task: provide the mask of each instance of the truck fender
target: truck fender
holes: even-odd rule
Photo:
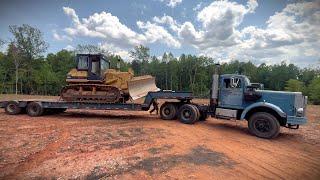
[[[258,102],[253,104],[252,104],[246,108],[244,110],[241,115],[241,118],[239,119],[243,120],[248,112],[253,109],[257,107],[264,107],[269,108],[275,111],[279,116],[284,118],[286,117],[286,113],[279,107],[273,104],[265,102]]]

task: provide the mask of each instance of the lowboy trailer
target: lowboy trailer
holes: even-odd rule
[[[16,100],[4,101],[0,101],[0,108],[5,108],[5,113],[12,115],[16,115],[25,112],[30,116],[39,116],[43,115],[46,111],[51,112],[56,112],[58,113],[63,112],[68,109],[82,109],[105,110],[120,110],[143,111],[148,111],[152,104],[155,105],[157,104],[152,103],[158,99],[177,100],[181,103],[189,103],[193,98],[192,93],[190,92],[163,91],[158,91],[156,92],[148,92],[147,96],[142,104],[136,103],[105,103],[83,102],[79,101],[75,102],[71,102],[60,100],[52,100],[36,99]]]
[[[114,103],[110,104],[104,103],[75,102],[47,100],[26,100],[0,101],[0,107],[5,109],[7,114],[15,115],[24,112],[31,116],[40,116],[46,111],[53,113],[59,113],[69,109],[85,109],[108,110],[125,110],[148,111],[152,105],[157,106],[156,100],[160,99],[165,100],[160,109],[160,115],[161,119],[168,120],[178,119],[183,123],[192,124],[200,120],[204,120],[209,116],[219,119],[224,119],[247,120],[249,131],[255,136],[268,139],[276,137],[280,131],[280,126],[292,129],[298,129],[300,125],[307,123],[306,115],[307,97],[303,96],[301,92],[288,92],[263,90],[263,85],[258,83],[251,83],[245,75],[229,74],[219,75],[219,65],[216,65],[216,70],[212,77],[212,84],[210,98],[207,104],[198,104],[192,102],[193,97],[192,92],[160,91],[154,92],[148,92],[142,104],[134,103]]]

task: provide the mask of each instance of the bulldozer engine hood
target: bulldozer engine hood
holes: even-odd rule
[[[88,75],[88,72],[86,71],[78,71],[78,70],[74,68],[75,69],[71,69],[67,75],[67,79],[87,79]]]

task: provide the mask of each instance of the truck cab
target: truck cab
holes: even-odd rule
[[[219,76],[218,100],[215,109],[214,116],[219,118],[243,120],[248,120],[249,130],[254,134],[260,137],[271,138],[278,135],[280,126],[284,126],[290,128],[295,129],[299,128],[299,125],[307,123],[306,114],[307,97],[303,96],[301,92],[294,92],[276,91],[264,90],[263,85],[258,83],[251,83],[248,77],[243,75],[231,74],[225,74]]]

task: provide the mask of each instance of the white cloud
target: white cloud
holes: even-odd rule
[[[185,43],[188,43],[199,49],[204,49],[212,47],[227,46],[231,46],[240,43],[240,32],[236,29],[241,23],[245,15],[249,13],[253,12],[257,5],[254,5],[253,1],[248,2],[247,7],[241,4],[235,2],[223,1],[214,1],[209,5],[200,10],[197,15],[197,20],[201,23],[201,27],[198,31],[191,22],[185,22],[181,27],[179,31],[179,37],[184,40]]]
[[[64,48],[63,49],[70,51],[76,50],[75,49],[72,45],[68,45]]]
[[[257,0],[248,0],[247,7],[248,7],[248,11],[252,13],[253,13],[258,6]]]
[[[167,6],[171,7],[172,8],[173,8],[179,4],[182,3],[182,0],[160,0],[161,2],[165,2]]]
[[[203,4],[203,2],[201,2],[197,4],[193,9],[193,11],[197,11],[200,10]]]
[[[267,20],[266,24],[266,28],[260,28],[253,26],[248,26],[241,29],[239,27],[247,13],[254,13],[256,8],[258,7],[258,3],[254,0],[249,0],[246,5],[239,4],[235,2],[223,1],[215,1],[198,12],[197,19],[202,25],[197,29],[191,22],[184,22],[181,26],[177,25],[179,28],[178,35],[182,41],[194,46],[199,50],[199,54],[210,56],[223,61],[229,61],[233,59],[237,59],[241,60],[248,59],[257,62],[278,63],[283,60],[285,60],[296,63],[302,63],[297,59],[319,59],[320,53],[318,49],[320,49],[320,1],[310,2],[304,2],[288,4],[282,11],[276,13]],[[303,62],[312,62],[306,60]],[[302,65],[307,67],[306,63]]]
[[[156,17],[158,16],[153,17],[153,21],[159,24],[164,24],[169,25],[170,29],[176,32],[179,30],[178,23],[170,16],[164,15],[161,17]]]
[[[263,29],[254,27],[253,26],[244,28],[242,31],[243,40],[242,44],[242,54],[246,53],[251,55],[255,58],[270,58],[272,62],[276,63],[284,60],[288,60],[297,63],[297,59],[314,59],[319,58],[320,54],[318,50],[320,47],[320,35],[319,31],[320,27],[320,1],[316,2],[305,2],[289,4],[280,12],[278,12],[271,16],[267,22],[267,27]],[[262,53],[265,57],[259,57]],[[304,61],[310,64],[310,61]]]
[[[64,28],[64,32],[72,37],[76,36],[93,37],[101,40],[101,46],[116,54],[118,54],[130,60],[128,52],[132,47],[139,44],[148,45],[154,43],[161,43],[172,48],[183,48],[190,45],[196,48],[199,54],[209,56],[219,60],[225,62],[235,59],[242,60],[251,60],[257,63],[265,62],[270,63],[278,63],[283,60],[289,62],[300,63],[305,62],[302,66],[306,66],[320,57],[320,2],[302,2],[289,4],[282,10],[269,17],[265,24],[264,28],[252,26],[240,26],[248,14],[254,14],[258,6],[257,0],[248,0],[246,4],[241,4],[236,2],[232,2],[227,1],[214,1],[203,8],[204,4],[199,3],[194,9],[196,13],[196,22],[189,21],[183,22],[179,22],[173,17],[165,14],[161,17],[154,16],[151,21],[136,21],[139,31],[135,31],[119,21],[118,17],[106,12],[95,13],[86,18],[79,19],[75,11],[71,8],[64,7],[63,10],[72,20],[72,26]],[[58,35],[55,39],[62,39],[62,35]],[[302,62],[301,59],[309,59]],[[162,0],[164,2],[170,2]]]
[[[163,43],[171,47],[179,47],[180,43],[166,30],[162,27],[155,24],[148,22],[144,23],[144,22],[137,21],[138,26],[144,33],[138,33],[129,28],[125,25],[121,23],[118,17],[114,16],[110,13],[104,12],[99,13],[95,13],[87,18],[84,18],[80,21],[77,15],[73,9],[64,7],[64,13],[71,17],[73,22],[73,26],[64,29],[66,33],[72,36],[81,36],[98,38],[102,39],[107,42],[121,48],[131,48],[135,45],[152,43],[156,42]]]
[[[70,37],[66,35],[62,35],[58,34],[56,30],[54,30],[52,31],[53,35],[53,38],[58,41],[71,41],[74,40]]]
[[[67,7],[63,7],[63,10],[65,14],[71,17],[74,23],[79,24],[80,24],[79,18],[78,18],[77,14],[76,14],[74,9]]]
[[[130,59],[129,57],[128,50],[139,44],[147,45],[156,42],[165,44],[169,47],[178,48],[181,46],[180,42],[169,33],[165,28],[161,26],[157,23],[137,21],[137,26],[143,32],[141,33],[135,32],[124,24],[120,22],[117,16],[113,16],[111,13],[103,12],[99,13],[95,13],[89,17],[80,19],[76,13],[72,8],[64,7],[63,9],[66,15],[70,16],[72,21],[72,26],[65,28],[64,30],[68,35],[73,37],[75,36],[97,38],[101,40],[101,47],[115,54],[119,54],[126,59]],[[57,33],[54,35],[57,39],[61,40],[63,36],[59,36]]]
[[[129,51],[124,49],[122,49],[118,47],[108,43],[101,43],[97,44],[103,49],[106,50],[111,53],[115,55],[118,55],[123,59],[127,61],[131,61],[133,59],[130,56]]]
[[[145,30],[144,35],[144,36],[150,44],[158,41],[163,42],[168,46],[171,47],[178,48],[181,46],[180,42],[173,37],[168,31],[161,26],[159,26],[153,23],[150,23],[148,20],[146,23],[139,21],[138,20],[137,24],[140,29]]]

